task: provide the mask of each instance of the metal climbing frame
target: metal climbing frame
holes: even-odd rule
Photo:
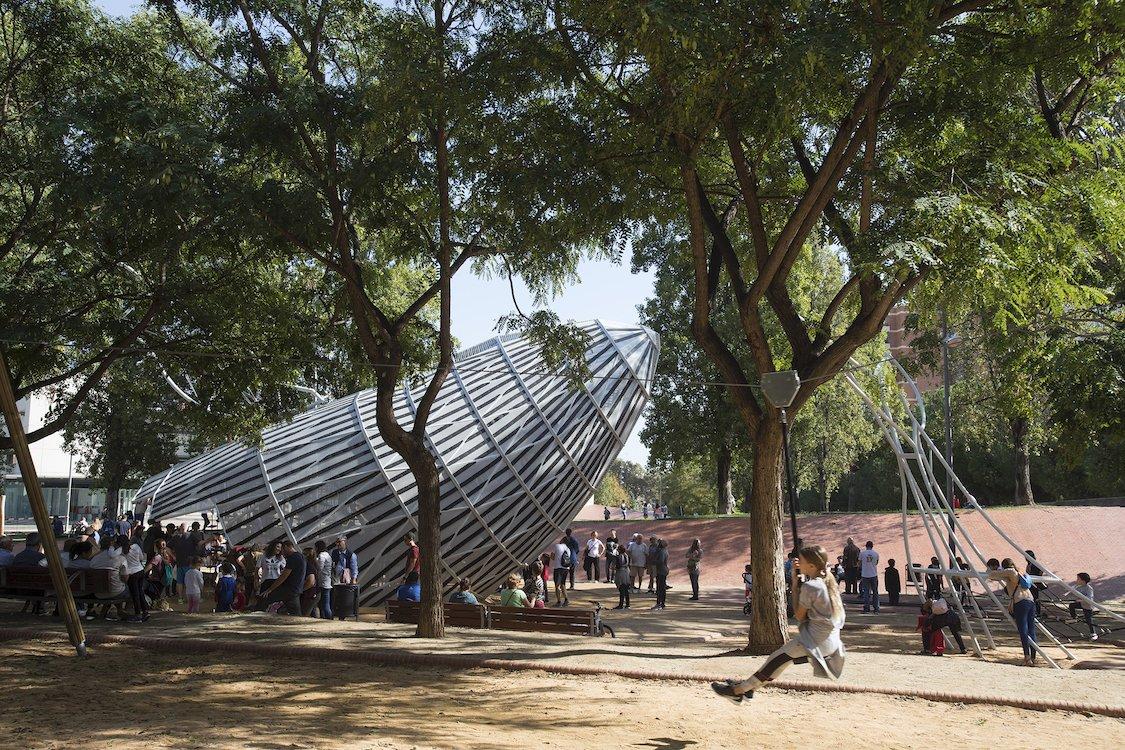
[[[915,382],[896,359],[890,358],[878,364],[890,363],[896,377],[913,394],[913,405],[904,394],[902,388],[895,389],[902,411],[896,415],[885,394],[878,405],[850,371],[844,374],[846,382],[861,398],[876,421],[895,455],[899,471],[902,496],[902,527],[908,579],[914,583],[920,599],[924,597],[922,579],[926,574],[941,575],[943,580],[962,579],[968,607],[962,602],[957,588],[951,589],[949,599],[969,634],[974,651],[980,657],[982,652],[976,631],[983,633],[989,649],[995,648],[995,640],[978,597],[985,597],[1015,630],[1015,622],[989,584],[985,555],[959,520],[935,473],[935,465],[940,466],[952,479],[953,484],[965,499],[965,506],[976,511],[1016,553],[1013,557],[1021,557],[1044,572],[1039,576],[1031,576],[1032,581],[1060,585],[1072,599],[1086,602],[1110,618],[1125,622],[1125,618],[1086,597],[1047,568],[1041,560],[1031,558],[991,517],[959,479],[936,444],[925,431],[926,415],[923,400]],[[908,512],[915,507],[937,559],[959,557],[965,566],[939,567],[914,568],[909,535]],[[1038,631],[1062,650],[1068,660],[1076,657],[1042,624],[1037,621]],[[1060,667],[1036,641],[1035,649],[1054,668]],[[973,591],[972,581],[979,583],[981,592]]]

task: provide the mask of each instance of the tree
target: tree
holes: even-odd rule
[[[426,434],[431,410],[452,365],[451,280],[458,271],[489,259],[545,294],[572,273],[581,250],[616,246],[619,207],[601,197],[611,192],[602,172],[613,166],[584,159],[596,131],[583,112],[573,109],[549,61],[557,55],[539,16],[513,3],[460,0],[388,9],[369,3],[192,0],[182,4],[166,0],[160,4],[179,32],[179,45],[223,87],[221,141],[242,191],[241,206],[269,240],[282,240],[292,263],[315,266],[342,297],[347,329],[375,377],[377,426],[385,442],[407,463],[417,486],[422,595],[419,636],[442,636],[439,471]],[[437,367],[412,400],[412,416],[404,424],[394,412],[394,398],[419,360],[419,351],[434,351]],[[563,361],[572,364],[585,349],[584,341],[565,337]],[[540,339],[553,327],[548,314],[526,322]],[[417,283],[395,284],[395,275],[403,271]]]
[[[1022,170],[1044,174],[1069,169],[1056,144],[1022,140],[1027,123],[1041,116],[1029,95],[1038,80],[1074,80],[1076,74],[1122,47],[1118,12],[1091,1],[1056,4],[1025,11],[1001,2],[872,4],[719,2],[701,6],[652,6],[560,0],[554,6],[559,34],[570,47],[575,78],[625,138],[647,179],[678,195],[682,250],[692,260],[692,334],[722,375],[737,415],[753,444],[751,552],[756,584],[750,647],[768,650],[783,640],[780,508],[781,432],[776,410],[756,397],[752,375],[793,368],[803,381],[790,412],[797,413],[880,329],[890,308],[927,281],[940,299],[962,278],[987,274],[993,283],[1017,280],[1005,302],[1010,310],[1027,303],[1030,285],[1065,301],[1073,294],[1074,244],[1064,254],[1045,227],[1066,229],[1053,205],[1011,198]],[[792,268],[828,237],[844,256],[846,272],[820,315],[804,316],[797,308]],[[722,287],[735,299],[740,330],[729,336],[715,322],[713,302]],[[1082,83],[1068,99],[1105,114],[1113,105],[1081,96]],[[784,332],[783,346],[772,345],[766,324],[773,317]],[[1056,53],[1065,38],[1067,55]]]
[[[53,402],[48,421],[27,436],[33,441],[67,428],[90,399],[104,397],[103,384],[120,365],[136,373],[133,360],[143,357],[203,384],[198,405],[210,416],[198,428],[218,440],[253,434],[270,421],[301,407],[305,399],[285,386],[329,361],[333,328],[323,311],[308,303],[307,271],[280,261],[265,261],[262,246],[225,207],[227,198],[216,177],[219,167],[213,132],[216,120],[205,115],[216,90],[205,71],[169,60],[169,30],[160,18],[143,12],[125,20],[109,19],[79,0],[33,0],[0,8],[0,21],[6,33],[0,61],[3,108],[0,124],[0,311],[3,341],[17,396],[42,395]],[[294,332],[323,331],[320,350]]]
[[[630,504],[630,497],[615,474],[611,472],[606,474],[598,485],[594,497],[594,503],[611,509]]]
[[[184,420],[180,413],[185,406],[166,385],[156,377],[144,360],[127,360],[123,364],[111,369],[107,376],[83,403],[63,432],[68,450],[79,455],[79,467],[99,486],[106,490],[106,507],[111,517],[116,517],[119,511],[120,489],[165,469],[176,455],[178,439]]]

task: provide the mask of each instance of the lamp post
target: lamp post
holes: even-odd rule
[[[779,409],[779,415],[782,428],[784,458],[789,498],[789,511],[793,543],[796,548],[798,536],[796,516],[797,502],[791,468],[788,422],[786,409],[791,405],[800,387],[800,378],[795,370],[784,371],[764,374],[762,378],[762,389],[763,393],[772,406]]]

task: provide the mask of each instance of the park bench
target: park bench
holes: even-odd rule
[[[448,626],[478,629],[484,629],[488,627],[487,609],[482,605],[451,603],[446,602],[443,606],[445,622]],[[386,602],[386,621],[405,624],[418,624],[420,607],[418,602],[391,600]]]
[[[488,605],[489,628],[495,629],[540,632],[550,632],[577,635],[596,635],[595,611],[570,608],[531,608],[498,606]]]
[[[42,567],[8,567],[0,569],[0,598],[16,599],[30,602],[53,601],[56,597],[54,586],[48,570]],[[116,571],[100,569],[67,569],[66,573],[71,592],[76,595],[85,596],[105,595],[111,592],[109,575]],[[101,599],[103,603],[112,599]],[[116,598],[125,598],[123,595]]]

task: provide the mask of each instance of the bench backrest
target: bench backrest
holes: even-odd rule
[[[445,602],[443,606],[445,623],[449,626],[482,629],[487,627],[487,614],[485,606],[459,603],[453,603]],[[406,624],[417,624],[419,619],[420,604],[416,602],[391,600],[386,603],[387,611],[387,621]]]
[[[578,635],[590,635],[594,633],[594,611],[563,608],[533,608],[494,606],[490,605],[488,609],[491,628],[500,629],[542,632],[554,632]]]
[[[43,567],[8,567],[0,569],[0,590],[7,589],[54,592],[54,585],[49,572]],[[100,569],[67,569],[66,572],[71,591],[75,593],[91,594],[107,594],[111,592],[110,577],[115,571]]]

